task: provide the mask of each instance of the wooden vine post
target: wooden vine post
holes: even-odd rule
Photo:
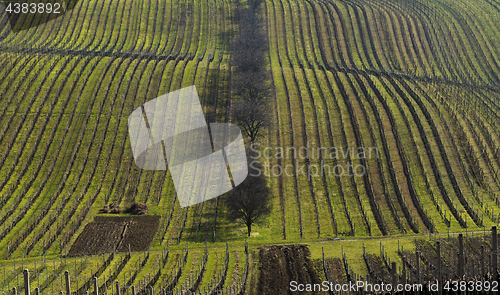
[[[70,286],[70,280],[69,271],[66,270],[65,273],[66,289],[66,293],[67,295],[71,295]]]
[[[497,230],[496,226],[493,226],[492,229],[492,270],[493,276],[495,281],[498,280],[498,240]]]
[[[459,278],[462,278],[464,275],[464,249],[463,238],[463,234],[459,234],[458,239],[459,244],[458,263],[458,274]]]
[[[23,271],[24,277],[24,285],[25,295],[30,295],[30,286],[29,277],[29,273],[28,269],[26,269]]]
[[[99,290],[98,281],[97,277],[95,277],[93,278],[94,284],[95,295],[98,295],[99,294]]]

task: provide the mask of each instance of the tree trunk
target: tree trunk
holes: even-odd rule
[[[247,226],[248,233],[248,237],[250,237],[251,231],[252,224],[251,226],[250,222]]]

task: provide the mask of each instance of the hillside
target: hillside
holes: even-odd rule
[[[26,260],[32,270],[35,261],[55,260],[40,271],[39,286],[58,288],[63,284],[55,276],[69,269],[79,274],[75,291],[96,274],[100,279],[159,287],[188,288],[197,291],[257,285],[260,246],[287,243],[322,243],[334,238],[351,239],[422,236],[451,232],[479,231],[499,223],[500,217],[500,128],[500,39],[500,4],[494,1],[444,0],[267,0],[258,7],[259,17],[269,41],[265,62],[270,71],[272,95],[269,102],[271,125],[259,139],[259,148],[273,194],[273,212],[263,223],[255,225],[245,248],[245,226],[227,221],[225,207],[220,197],[184,209],[179,206],[170,172],[140,170],[134,163],[127,124],[131,112],[153,98],[195,84],[207,122],[231,122],[230,108],[237,98],[232,85],[231,42],[238,33],[241,10],[249,4],[235,0],[72,1],[71,8],[49,22],[38,14],[20,14],[14,23],[6,11],[7,3],[0,4],[0,263],[9,269],[1,288],[10,290],[22,269],[12,259]],[[82,232],[96,217],[111,216],[100,212],[104,205],[115,204],[125,208],[135,201],[148,204],[149,214],[161,217],[150,248],[152,252],[106,256],[76,258],[68,264],[59,257],[69,251]],[[317,245],[310,250],[316,272],[321,251]],[[328,259],[341,258],[339,244],[326,253]],[[361,258],[354,261],[356,271],[366,274],[368,270]],[[387,243],[399,263],[394,240]],[[407,239],[408,251],[416,246]],[[379,253],[374,245],[370,253]]]
[[[270,58],[277,98],[274,107],[277,129],[269,137],[270,146],[310,146],[312,151],[322,148],[356,149],[354,158],[322,152],[294,164],[293,156],[273,160],[280,165],[309,166],[321,167],[321,161],[333,167],[363,166],[367,170],[361,177],[348,177],[346,172],[310,178],[300,172],[297,178],[284,177],[275,179],[284,228],[283,237],[294,238],[339,235],[382,235],[402,233],[420,233],[482,227],[499,221],[497,137],[495,110],[499,87],[495,33],[498,28],[493,15],[498,12],[496,4],[461,1],[305,1],[280,1],[267,3],[266,10],[270,40]],[[366,149],[377,147],[379,154],[357,156],[359,147]]]

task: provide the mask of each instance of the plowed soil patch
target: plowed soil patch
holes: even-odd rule
[[[346,276],[344,268],[341,259],[337,258],[329,258],[325,260],[328,268],[331,280],[335,282],[346,282]]]
[[[128,251],[130,246],[130,251],[143,251],[147,250],[157,230],[159,223],[160,216],[137,216],[133,217],[95,217],[94,222],[88,223],[71,248],[68,254],[69,256],[94,255],[112,252],[115,249],[121,252]]]
[[[290,281],[296,281],[302,284],[309,284],[320,283],[310,260],[310,252],[306,245],[288,245],[286,246],[273,246],[260,248],[260,259],[258,293],[260,295],[293,294],[290,290]],[[306,292],[300,292],[300,294],[309,294]]]

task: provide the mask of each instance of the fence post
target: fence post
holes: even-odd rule
[[[93,278],[94,284],[95,295],[98,295],[99,291],[98,281],[97,277],[95,277]]]
[[[132,295],[136,295],[136,293],[135,286],[132,286]]]
[[[492,226],[492,264],[493,268],[492,273],[493,271],[493,276],[494,280],[497,280],[498,278],[498,272],[497,274],[498,267],[497,263],[498,259],[498,241],[497,228],[496,226]]]
[[[437,260],[437,280],[440,281],[441,281],[441,254],[440,241],[438,241],[436,242]]]
[[[419,257],[420,255],[419,251],[416,251],[416,259],[417,275],[417,283],[421,284],[420,275],[420,261]]]
[[[458,264],[458,274],[459,278],[463,278],[464,274],[464,251],[463,238],[463,234],[459,234],[458,239],[459,245]]]
[[[395,286],[396,286],[397,281],[396,278],[396,269],[397,271],[396,266],[397,268],[396,262],[392,262],[392,267],[391,271],[392,277],[392,285]]]
[[[67,295],[71,295],[70,286],[70,280],[69,271],[66,270],[65,273],[66,289],[66,291]]]
[[[17,289],[15,286],[13,289],[13,295],[18,295],[17,290]]]
[[[485,256],[484,245],[481,245],[481,275],[482,277],[485,273]]]
[[[29,277],[29,273],[28,269],[26,269],[23,271],[24,277],[24,283],[25,295],[30,295],[30,286]]]
[[[116,293],[117,295],[121,295],[120,284],[119,286],[119,281],[117,281],[116,284]]]
[[[38,287],[36,288],[35,289],[35,295],[40,295],[40,292]]]
[[[407,277],[406,268],[406,264],[403,260],[402,265],[403,265],[402,276],[403,281],[401,282],[404,284],[406,284]]]

